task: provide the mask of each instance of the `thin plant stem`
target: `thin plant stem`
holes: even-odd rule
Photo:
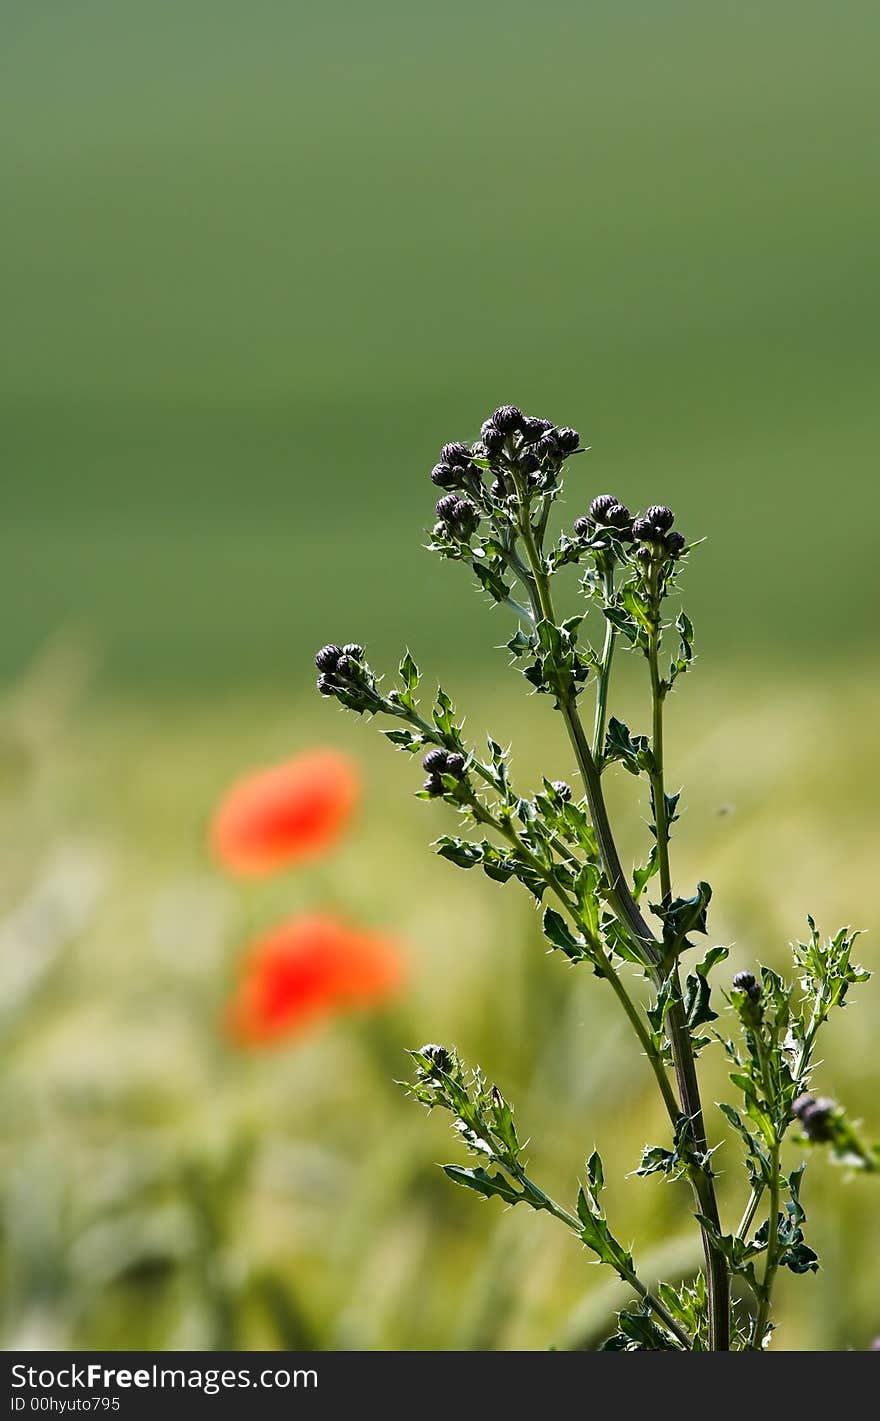
[[[669,1036],[683,1110],[688,1118],[695,1148],[707,1163],[691,1171],[691,1179],[701,1212],[708,1221],[712,1232],[721,1234],[717,1200],[710,1170],[708,1144],[692,1042],[682,1003],[682,990],[676,962],[672,967],[674,999],[667,1018]],[[669,830],[665,791],[663,725],[664,688],[659,671],[660,626],[658,616],[649,635],[648,651],[652,704],[652,760],[651,783],[662,898],[667,902],[672,892],[669,850]],[[703,1226],[702,1231],[706,1262],[710,1312],[710,1348],[728,1351],[730,1331],[729,1279],[725,1259],[713,1245],[710,1231]]]
[[[609,883],[609,899],[616,914],[636,938],[651,965],[657,970],[662,955],[632,896],[621,865],[604,802],[599,773],[577,710],[571,684],[558,686],[559,703],[583,779],[599,850]],[[713,1242],[712,1233],[722,1232],[714,1184],[708,1165],[690,1170],[690,1177],[699,1211],[709,1224],[700,1223],[705,1258],[709,1307],[709,1350],[728,1350],[730,1333],[729,1281],[725,1259]],[[688,1118],[696,1151],[708,1160],[708,1147],[698,1081],[689,1030],[682,1010],[680,986],[667,1020],[682,1113]],[[530,568],[529,592],[537,601],[535,613],[555,625],[556,620],[549,580],[527,516],[521,521],[520,528]],[[662,786],[662,734],[660,780]]]
[[[772,1294],[772,1289],[779,1263],[779,1242],[778,1238],[779,1216],[779,1171],[780,1145],[778,1141],[771,1152],[770,1163],[771,1174],[766,1265],[762,1283],[760,1300],[751,1335],[751,1349],[761,1348],[769,1316]]]
[[[596,706],[592,746],[592,753],[597,766],[601,769],[607,719],[608,699],[612,664],[616,638],[616,630],[613,623],[606,619],[605,637],[600,665],[597,674],[597,683]],[[613,555],[606,551],[603,572],[603,582],[606,601],[610,604],[614,591],[614,572]]]

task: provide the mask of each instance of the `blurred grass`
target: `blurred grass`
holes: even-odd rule
[[[880,20],[869,0],[729,3],[489,5],[307,7],[212,0],[34,6],[15,0],[6,6],[0,74],[0,163],[6,197],[0,277],[6,330],[0,384],[5,449],[0,596],[18,609],[2,636],[0,671],[16,670],[62,619],[91,625],[109,646],[105,682],[189,684],[290,681],[299,657],[354,612],[383,651],[420,628],[424,643],[450,638],[457,658],[477,663],[483,646],[466,593],[416,552],[432,501],[426,475],[444,438],[474,435],[481,419],[502,398],[577,425],[595,448],[569,501],[572,516],[597,489],[611,487],[635,505],[661,497],[683,509],[687,532],[711,537],[712,568],[694,572],[705,644],[719,655],[832,657],[872,638],[879,581],[872,543],[880,508],[875,466],[880,427],[873,387],[880,227],[874,59]]]
[[[406,1071],[403,1047],[429,1039],[453,1041],[514,1096],[536,1174],[566,1198],[594,1141],[605,1154],[610,1214],[648,1271],[695,1265],[684,1196],[674,1187],[627,1178],[644,1144],[664,1132],[647,1073],[598,981],[545,954],[527,895],[457,871],[431,855],[425,842],[449,825],[446,810],[412,800],[415,769],[370,730],[316,703],[263,694],[163,706],[128,698],[46,732],[1,820],[4,900],[22,905],[4,926],[4,1001],[9,1001],[9,963],[34,943],[35,895],[58,942],[15,1012],[6,1012],[1,1093],[6,1345],[153,1346],[543,1347],[595,1340],[615,1297],[606,1277],[546,1221],[479,1206],[434,1168],[460,1154],[442,1120],[426,1119],[391,1084]],[[808,909],[829,929],[848,919],[875,928],[876,756],[857,766],[850,752],[876,701],[876,680],[856,673],[832,692],[808,680],[750,692],[721,675],[674,698],[670,755],[688,790],[674,854],[682,885],[704,874],[714,885],[712,936],[734,943],[733,968],[764,957],[779,966]],[[334,1026],[268,1056],[242,1057],[224,1046],[217,1023],[241,943],[279,916],[318,905],[397,933],[405,945],[412,976],[405,998],[386,1018]],[[225,881],[206,860],[203,827],[216,794],[241,768],[329,738],[361,757],[367,784],[362,815],[343,847],[321,866],[250,888]],[[848,1177],[818,1157],[810,1161],[805,1195],[823,1272],[781,1285],[779,1346],[863,1349],[880,1325],[871,1260],[879,1247],[875,1181]],[[521,701],[513,684],[471,680],[460,689],[474,736],[488,726],[515,739],[517,779],[529,786],[539,771],[571,775],[567,752],[543,703]],[[817,1082],[878,1129],[873,1055],[880,1014],[876,981],[829,1031]],[[628,776],[613,781],[628,855],[639,852],[644,834]],[[725,1211],[737,1218],[744,1202],[735,1149],[728,1144],[719,1157]],[[861,959],[878,968],[873,932],[861,943]],[[706,1095],[716,1099],[724,1077],[716,1060]],[[6,716],[5,745],[30,720]]]

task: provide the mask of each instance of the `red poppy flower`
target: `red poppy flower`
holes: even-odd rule
[[[290,864],[319,856],[334,844],[349,822],[358,797],[359,781],[351,760],[334,749],[315,749],[281,764],[248,775],[232,786],[216,810],[211,829],[211,840],[215,854],[229,871],[250,876],[263,876]]]
[[[352,928],[333,918],[314,914],[287,921],[254,942],[246,955],[241,979],[227,1010],[227,1027],[235,1043],[245,1046],[269,1045],[333,1014],[377,1006],[394,994],[403,977],[403,963],[396,945],[388,939]]]

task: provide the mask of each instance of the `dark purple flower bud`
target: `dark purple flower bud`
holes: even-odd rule
[[[672,526],[674,522],[674,514],[667,506],[659,505],[653,505],[647,509],[644,517],[658,532],[667,532]]]
[[[620,503],[614,503],[605,511],[605,523],[616,530],[628,533],[632,531],[632,516],[628,507]]]
[[[425,780],[423,784],[423,789],[430,795],[435,797],[443,794],[443,787],[442,782],[437,775],[429,775]]]
[[[540,459],[556,460],[561,456],[561,452],[557,436],[557,431],[552,427],[544,432],[535,446],[535,450]]]
[[[461,754],[454,752],[448,755],[446,759],[445,773],[449,774],[458,779],[463,777],[465,766],[465,759]]]
[[[445,1047],[432,1043],[428,1043],[419,1048],[419,1054],[429,1059],[436,1069],[447,1073],[452,1063],[451,1053]]]
[[[745,992],[755,1003],[762,997],[763,989],[761,985],[750,971],[744,970],[735,974],[732,980],[732,984],[735,989]]]
[[[611,494],[603,494],[594,498],[589,507],[589,516],[598,523],[604,523],[609,510],[613,507],[622,507],[615,496]]]
[[[560,448],[564,455],[570,455],[578,449],[580,442],[579,432],[569,427],[562,427],[557,430],[557,440]]]
[[[686,538],[678,531],[673,531],[666,534],[665,544],[666,550],[669,555],[674,558],[679,556],[686,549]]]
[[[491,418],[492,424],[505,435],[518,431],[522,425],[524,416],[517,406],[510,405],[498,407]]]
[[[526,473],[530,473],[534,472],[539,468],[540,460],[537,453],[531,449],[527,449],[520,454],[518,461],[520,469]]]
[[[488,455],[491,456],[500,452],[503,448],[505,437],[501,430],[494,425],[487,422],[482,428],[482,443]]]
[[[364,646],[354,643],[344,644],[343,651],[344,655],[354,660],[362,660],[364,655]]]
[[[438,519],[442,522],[450,522],[454,519],[456,509],[461,501],[456,494],[450,493],[439,500],[436,505],[435,512]]]
[[[569,802],[572,798],[572,790],[568,783],[560,780],[553,782],[552,787],[557,797],[564,802]]]
[[[345,679],[351,676],[355,669],[355,664],[346,655],[342,655],[337,663],[334,674],[339,679]]]
[[[814,1142],[827,1142],[833,1137],[832,1120],[835,1104],[833,1100],[823,1097],[815,1098],[809,1095],[803,1095],[793,1103],[792,1112],[798,1119],[807,1137]]]
[[[434,747],[425,756],[422,763],[425,770],[432,774],[438,774],[444,772],[447,762],[447,752],[440,747]]]
[[[314,658],[316,667],[323,672],[331,672],[335,669],[338,662],[343,653],[341,648],[334,644],[329,644],[319,649]]]
[[[524,442],[528,444],[535,444],[546,431],[553,428],[552,422],[541,418],[524,417],[521,428]]]
[[[460,486],[462,470],[440,462],[431,470],[431,480],[434,485],[445,489],[453,489]]]
[[[452,465],[466,465],[470,462],[471,452],[467,445],[461,442],[452,442],[444,445],[440,452],[440,462]]]
[[[458,498],[452,513],[451,521],[459,531],[466,533],[473,531],[479,523],[479,514],[473,503],[468,498]]]
[[[335,694],[336,687],[330,676],[323,674],[317,678],[317,688],[320,694],[328,697]]]
[[[650,547],[643,544],[636,549],[635,556],[640,563],[647,566],[652,562],[654,556]]]
[[[632,525],[632,531],[635,538],[644,542],[653,543],[658,543],[662,541],[662,534],[643,516],[635,520]]]
[[[594,526],[590,518],[582,516],[575,520],[573,526],[573,530],[578,537],[588,538],[592,536]]]

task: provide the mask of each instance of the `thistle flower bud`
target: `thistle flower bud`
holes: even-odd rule
[[[351,676],[355,671],[355,665],[351,659],[343,654],[339,659],[334,670],[334,676],[339,680],[343,680]]]
[[[636,539],[646,543],[658,543],[662,541],[662,534],[643,516],[634,520],[632,527],[632,531],[633,535]]]
[[[560,450],[566,455],[572,454],[578,449],[580,442],[580,437],[578,432],[570,427],[561,427],[556,432],[556,437]]]
[[[435,774],[441,773],[445,770],[447,762],[447,752],[440,747],[434,747],[425,756],[422,763],[424,769],[430,773]]]
[[[614,494],[603,494],[594,498],[589,507],[589,517],[597,523],[603,523],[610,509],[614,507],[623,507]]]
[[[518,460],[519,468],[526,473],[531,473],[537,471],[540,465],[540,460],[538,454],[532,449],[525,449],[519,456]]]
[[[453,466],[460,465],[466,466],[470,462],[471,452],[468,446],[461,442],[452,442],[444,445],[440,452],[440,462]]]
[[[446,489],[453,489],[460,486],[462,470],[445,463],[438,463],[432,470],[430,478],[433,484],[438,487]]]
[[[523,417],[521,429],[524,442],[530,445],[538,442],[544,433],[553,428],[552,422],[541,418]]]
[[[761,985],[750,971],[744,970],[736,973],[732,980],[732,984],[735,989],[745,992],[754,1001],[758,1001],[762,995],[763,990]]]
[[[616,531],[623,541],[629,541],[632,536],[632,516],[627,506],[620,503],[615,503],[606,510],[604,517],[605,524]]]
[[[560,780],[553,782],[552,787],[557,797],[564,802],[571,802],[573,791],[568,783]]]
[[[674,515],[671,509],[663,505],[653,505],[647,509],[644,516],[648,523],[652,525],[658,532],[667,532],[672,526],[674,522]]]
[[[573,529],[577,536],[586,538],[591,536],[593,531],[593,524],[591,518],[582,516],[574,520]]]
[[[465,760],[463,756],[456,751],[447,755],[445,769],[445,773],[449,774],[458,779],[463,777],[465,766]]]
[[[686,538],[678,531],[672,531],[667,534],[665,540],[665,546],[667,554],[674,558],[679,556],[684,550],[686,546]]]
[[[816,1098],[809,1094],[804,1094],[795,1100],[791,1108],[808,1138],[815,1142],[826,1142],[833,1137],[832,1120],[835,1104],[833,1100],[823,1097]]]
[[[328,644],[319,649],[314,658],[316,667],[323,672],[332,672],[336,667],[339,660],[343,653],[341,648],[334,644]]]
[[[500,452],[503,448],[505,437],[501,430],[491,423],[486,423],[482,428],[481,436],[483,445],[487,453],[490,457]]]
[[[365,649],[362,645],[355,643],[344,644],[343,651],[345,656],[357,661],[361,661],[365,653]]]
[[[650,547],[643,544],[636,549],[635,556],[640,563],[647,567],[653,560],[654,555]]]
[[[498,407],[492,416],[492,424],[505,435],[521,429],[524,417],[518,407],[511,405]]]
[[[432,1043],[428,1043],[419,1048],[419,1054],[429,1059],[438,1070],[447,1072],[452,1063],[451,1053],[445,1047]]]
[[[438,519],[442,522],[452,522],[455,518],[455,512],[460,502],[458,495],[450,493],[439,500],[436,505],[435,512]]]
[[[552,427],[543,433],[535,446],[535,450],[540,459],[558,459],[561,455],[561,451],[556,430]]]
[[[323,674],[317,678],[316,686],[320,694],[327,697],[334,696],[336,688],[331,678],[327,674]]]
[[[427,777],[423,784],[423,789],[434,798],[443,794],[443,787],[442,782],[437,775],[432,774]]]
[[[457,530],[467,535],[475,529],[479,522],[479,514],[473,503],[468,498],[459,498],[456,503],[455,509],[451,519]]]

